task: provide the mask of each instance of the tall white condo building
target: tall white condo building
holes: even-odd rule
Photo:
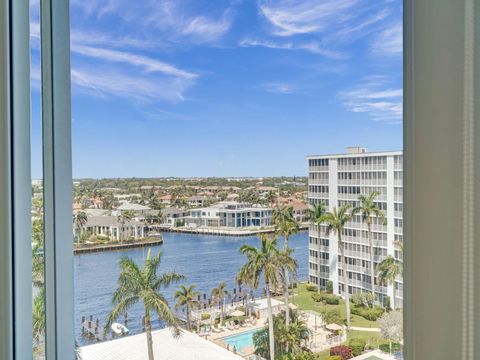
[[[375,267],[385,258],[390,255],[398,259],[402,256],[394,241],[403,241],[403,156],[401,151],[383,152],[369,152],[363,147],[349,147],[346,154],[308,156],[309,173],[308,188],[309,204],[324,202],[328,211],[347,203],[354,207],[359,204],[358,199],[359,195],[368,195],[376,190],[379,194],[376,200],[377,205],[384,213],[387,220],[386,225],[375,217],[371,226],[374,251],[374,260]],[[371,255],[366,224],[359,213],[346,224],[342,239],[345,245],[345,262],[341,261],[336,233],[326,234],[326,226],[322,225],[319,233],[316,223],[309,226],[309,281],[325,289],[330,281],[334,292],[341,295],[344,291],[344,285],[342,281],[344,266],[346,266],[350,294],[371,291]],[[403,296],[403,282],[401,278],[397,278],[394,284],[380,284],[376,280],[375,291],[380,303],[384,303],[387,296],[395,307],[401,307]]]

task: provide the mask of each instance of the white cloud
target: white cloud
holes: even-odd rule
[[[188,20],[183,24],[179,25],[179,31],[183,34],[192,36],[200,41],[205,42],[210,42],[215,41],[222,37],[230,28],[232,23],[230,18],[226,13],[220,20],[216,21],[207,18],[203,16],[198,16]]]
[[[86,17],[100,18],[110,15],[122,20],[126,26],[131,27],[131,32],[139,32],[150,38],[161,38],[166,41],[196,43],[218,42],[229,30],[233,20],[232,13],[228,7],[218,14],[213,14],[198,8],[192,8],[186,0],[152,0],[139,2],[130,0],[111,0],[107,1],[89,0],[72,0],[72,6],[79,9]]]
[[[134,100],[142,102],[157,102],[163,100],[171,102],[177,102],[185,99],[184,92],[192,85],[192,81],[168,77],[138,76],[135,74],[127,74],[123,71],[109,70],[105,68],[88,69],[82,68],[72,68],[72,83],[79,93],[105,98],[111,96],[122,97],[129,100]]]
[[[315,42],[301,43],[286,42],[282,42],[267,40],[262,40],[246,38],[239,42],[239,46],[244,47],[264,47],[273,49],[290,50],[301,50],[316,54],[325,56],[331,58],[344,58],[344,55],[339,52],[322,47],[321,45]]]
[[[402,101],[403,93],[402,89],[394,88],[384,88],[385,84],[375,83],[366,83],[364,86],[340,93],[340,97],[348,110],[353,112],[366,113],[374,120],[378,121],[398,123],[402,121]]]
[[[371,51],[374,53],[384,55],[398,55],[402,53],[403,49],[403,31],[402,24],[396,24],[392,26],[385,29],[378,34],[375,38],[371,45]]]
[[[273,2],[266,0],[260,0],[260,11],[273,27],[273,34],[280,36],[289,36],[298,34],[315,33],[326,31],[332,26],[340,22],[344,22],[351,18],[354,14],[353,9],[359,2],[358,0],[306,0],[302,1],[294,0],[281,0]]]
[[[172,65],[149,57],[128,52],[101,48],[96,47],[79,45],[73,44],[71,51],[84,56],[98,58],[104,61],[125,63],[134,66],[142,68],[147,73],[153,73],[157,72],[181,78],[192,79],[198,76],[193,73],[179,69]]]
[[[261,86],[264,90],[271,93],[282,94],[291,94],[295,92],[296,88],[292,85],[287,83],[279,82],[275,82],[271,83],[266,83]]]

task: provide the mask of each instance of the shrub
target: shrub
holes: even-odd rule
[[[363,353],[364,350],[366,345],[366,341],[362,339],[350,339],[349,342],[349,346],[352,350],[352,352],[353,356],[357,356]]]
[[[306,286],[306,290],[311,292],[316,291],[317,291],[317,287],[316,285],[308,284]]]
[[[351,310],[352,314],[360,316],[366,319],[371,321],[375,321],[382,316],[385,310],[383,308],[379,307],[370,308],[366,307],[358,306],[353,306]]]
[[[333,305],[339,305],[340,303],[340,296],[329,294],[323,292],[321,293],[315,293],[311,295],[313,300],[316,302],[322,302],[326,304]]]
[[[356,293],[351,296],[350,300],[354,305],[368,307],[373,307],[375,299],[375,296],[371,293]]]
[[[391,310],[391,301],[389,296],[385,296],[383,302],[383,306],[387,311]]]
[[[329,280],[328,280],[326,284],[326,291],[328,294],[332,294],[333,292],[333,282]]]
[[[331,356],[334,355],[340,356],[342,360],[347,360],[352,358],[353,357],[352,353],[352,349],[350,347],[343,345],[339,345],[341,346],[337,346],[330,348],[330,354]]]
[[[384,352],[389,353],[390,351],[390,346],[387,342],[387,344],[381,344],[378,348]],[[400,351],[401,349],[401,345],[397,343],[392,343],[392,352]]]
[[[326,324],[330,324],[333,323],[341,325],[344,321],[341,316],[340,311],[339,309],[323,309],[319,311],[323,320]]]

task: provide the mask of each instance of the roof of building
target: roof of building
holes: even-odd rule
[[[162,215],[167,215],[182,214],[187,213],[187,210],[183,209],[181,209],[173,207],[169,207],[161,210]]]
[[[124,203],[117,208],[118,210],[127,211],[140,211],[151,210],[151,208],[143,205],[133,203],[129,203],[127,202],[125,203]]]
[[[115,226],[120,226],[120,223],[118,217],[114,216],[91,216],[87,218],[87,222],[85,226],[85,227],[100,226],[108,226],[106,227]],[[135,220],[131,220],[129,221],[125,221],[125,225],[128,226],[143,226],[143,223]]]
[[[267,301],[266,297],[261,299],[258,299],[253,302],[249,302],[249,306],[257,310],[264,310],[268,308]],[[272,298],[271,301],[271,306],[274,307],[281,305],[283,305],[283,302],[280,301]]]
[[[203,360],[219,359],[226,360],[242,360],[243,358],[238,355],[236,355],[220,346],[197,335],[183,330],[181,336],[177,339],[173,337],[170,329],[163,329],[152,332],[154,356],[156,360],[184,360],[188,359]],[[138,334],[110,341],[85,346],[80,348],[82,360],[143,360],[147,358],[147,342],[145,334]]]
[[[375,152],[353,153],[344,153],[317,155],[310,155],[305,158],[309,159],[325,159],[334,158],[367,157],[375,156],[402,155],[404,151],[384,151],[382,152]]]

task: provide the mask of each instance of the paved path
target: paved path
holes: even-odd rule
[[[380,329],[378,328],[372,328],[360,327],[356,327],[352,326],[351,325],[350,330],[360,331],[375,332],[380,332]]]

